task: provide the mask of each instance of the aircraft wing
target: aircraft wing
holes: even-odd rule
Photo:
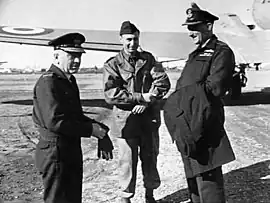
[[[42,28],[22,27],[18,27],[0,26],[0,42],[14,43],[23,44],[35,45],[44,46],[48,46],[48,42],[53,39],[66,33],[71,32],[80,32],[86,36],[86,41],[83,45],[84,48],[88,50],[107,51],[115,52],[121,50],[121,45],[117,39],[117,33],[113,31],[96,31],[80,30],[60,29]]]
[[[248,38],[230,35],[229,34],[219,33],[218,35],[219,39],[223,41],[229,45],[232,49],[235,55],[235,59],[237,64],[241,63],[248,64],[246,63],[266,62],[270,60],[264,57],[263,56],[263,51],[259,49],[259,46]]]
[[[220,20],[215,23],[214,31],[220,39],[228,44],[233,50],[235,54],[237,63],[261,63],[270,62],[270,37],[267,38],[266,31],[259,33],[252,31],[244,24],[242,22],[238,16],[234,14],[225,14],[220,16]],[[104,30],[82,30],[42,28],[20,27],[0,26],[0,42],[48,46],[49,41],[63,34],[71,32],[80,32],[86,37],[86,41],[82,46],[87,50],[117,52],[122,48],[122,46],[119,41],[119,35],[118,31]],[[186,59],[188,55],[195,47],[185,32],[141,32],[140,42],[141,48],[154,54],[157,58],[178,59]]]
[[[44,46],[48,46],[48,42],[53,39],[63,34],[70,32],[80,32],[86,37],[86,41],[82,46],[87,50],[117,52],[123,48],[119,41],[119,34],[117,31],[101,30],[83,30],[59,29],[43,28],[21,27],[0,26],[0,42],[13,43],[35,45]],[[141,48],[144,50],[152,52],[155,56],[160,57],[165,57],[173,59],[183,59],[187,58],[188,54],[191,50],[195,48],[191,41],[186,33],[172,32],[141,32],[140,42]]]
[[[254,31],[254,35],[255,35],[258,42],[259,42],[260,46],[264,53],[265,61],[267,57],[268,60],[270,60],[270,34],[270,30],[256,30],[258,31]]]
[[[268,38],[265,30],[260,32],[250,30],[240,19],[237,15],[233,14],[225,14],[220,16],[220,20],[216,22],[215,27],[215,31],[220,39],[228,44],[233,50],[235,54],[237,63],[266,63],[270,62],[269,53],[270,55],[270,34]]]

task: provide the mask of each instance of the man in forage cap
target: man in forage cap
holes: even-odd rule
[[[76,80],[73,74],[78,72],[80,66],[82,54],[85,52],[81,45],[85,42],[85,37],[79,33],[68,33],[50,41],[49,45],[54,47],[53,61],[51,66],[48,71],[41,75],[34,87],[33,106],[33,120],[37,127],[39,132],[39,141],[36,147],[36,151],[35,158],[37,167],[42,176],[44,189],[43,196],[44,203],[82,203],[82,186],[83,164],[81,146],[81,138],[95,136],[98,140],[98,155],[103,158],[108,160],[112,158],[112,152],[113,146],[107,134],[109,130],[107,126],[87,117],[83,113],[79,95],[79,91]]]
[[[140,31],[134,24],[129,21],[124,21],[121,26],[119,35],[123,48],[116,56],[111,58],[104,63],[104,89],[105,99],[107,103],[114,105],[113,111],[114,113],[114,123],[111,129],[112,134],[116,137],[117,143],[119,147],[119,174],[120,196],[119,202],[124,203],[130,203],[133,196],[134,196],[137,176],[137,164],[139,155],[142,165],[143,179],[145,190],[145,203],[156,203],[153,194],[154,189],[158,188],[160,184],[160,179],[157,167],[157,159],[159,147],[159,136],[158,131],[160,124],[160,109],[159,101],[170,90],[170,81],[161,64],[157,62],[151,53],[145,51],[139,50],[139,43]]]
[[[189,34],[197,48],[190,54],[176,86],[176,91],[169,96],[164,107],[164,120],[169,132],[179,151],[183,160],[190,198],[192,203],[225,203],[224,181],[221,166],[236,159],[224,127],[224,110],[222,98],[231,87],[233,71],[235,66],[235,61],[234,54],[228,45],[218,39],[213,33],[213,26],[218,17],[205,10],[200,9],[197,4],[192,3],[191,7],[186,10],[187,17],[183,25],[187,27]]]

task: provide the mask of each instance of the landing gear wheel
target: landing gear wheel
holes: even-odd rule
[[[233,77],[232,86],[231,90],[230,88],[230,93],[231,99],[236,100],[240,98],[241,94],[242,83],[241,80],[240,75],[237,75]]]

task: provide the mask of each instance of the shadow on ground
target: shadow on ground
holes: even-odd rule
[[[234,100],[229,97],[225,97],[224,101],[226,106],[244,106],[262,104],[270,104],[270,92],[269,88],[265,88],[260,91],[252,92],[243,92],[239,99]]]
[[[33,105],[33,100],[27,99],[25,100],[15,100],[3,101],[0,103],[5,104],[9,104],[24,105]]]
[[[270,160],[266,161],[260,162],[249,166],[232,171],[224,175],[225,183],[226,195],[229,202],[238,203],[252,203],[257,202],[264,203],[268,203],[270,199],[270,177],[263,179],[270,174],[270,170],[269,168]],[[187,188],[178,191],[163,198],[158,201],[158,203],[177,203],[188,200],[188,192]]]
[[[20,114],[6,115],[0,115],[0,118],[4,117],[8,118],[15,117],[25,117],[32,116],[32,113],[27,113],[25,114]]]
[[[105,108],[112,109],[112,106],[106,103],[104,99],[83,99],[82,101],[81,99],[82,106],[87,107],[103,107]],[[33,100],[29,99],[25,99],[27,100],[12,100],[0,102],[3,104],[8,104],[25,105],[33,105]]]
[[[246,106],[251,105],[266,104],[270,104],[270,87],[266,87],[261,90],[262,91],[248,92],[243,92],[240,97],[240,98],[236,99],[232,99],[228,94],[224,99],[224,102],[225,106]],[[164,98],[161,102],[161,108],[166,103],[166,99],[168,98]]]
[[[263,88],[261,91],[249,92],[243,92],[239,99],[231,99],[229,95],[224,98],[225,106],[245,106],[249,105],[266,104],[270,104],[270,87],[265,87],[267,88]],[[82,99],[81,102],[84,107],[101,107],[105,108],[112,109],[112,106],[106,103],[104,99]],[[31,99],[27,99],[25,100],[15,100],[3,101],[0,103],[5,104],[28,105],[33,105],[33,101]],[[162,108],[166,101],[166,97],[160,102],[161,108]]]

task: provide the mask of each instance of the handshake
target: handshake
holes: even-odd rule
[[[151,93],[144,93],[143,92],[142,97],[144,101],[142,104],[135,105],[131,112],[134,114],[141,114],[145,111],[149,104],[150,103],[156,100],[156,95]]]
[[[109,127],[102,123],[93,120],[92,125],[93,126],[92,135],[97,138],[98,138],[98,145],[97,154],[98,158],[100,158],[108,160],[113,159],[113,154],[112,152],[114,148],[111,140],[109,136],[108,135]]]

